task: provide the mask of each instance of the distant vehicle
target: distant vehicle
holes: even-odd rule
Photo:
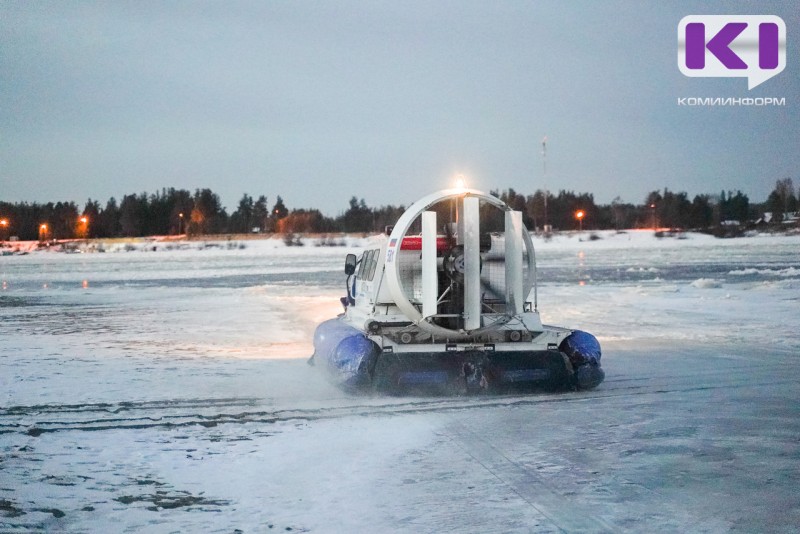
[[[397,393],[429,393],[458,394],[536,390],[590,389],[600,384],[605,376],[600,364],[601,348],[595,337],[582,331],[542,324],[537,307],[536,266],[532,241],[520,214],[492,195],[470,189],[451,189],[429,194],[412,205],[386,234],[374,237],[360,256],[349,254],[345,260],[346,294],[342,299],[344,313],[319,325],[314,336],[314,354],[309,363],[321,365],[338,384],[348,389]]]

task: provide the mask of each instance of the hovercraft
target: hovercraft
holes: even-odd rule
[[[600,363],[601,351],[597,338],[586,332],[542,324],[538,309],[535,254],[531,238],[522,221],[522,212],[515,211],[495,196],[471,189],[449,189],[430,194],[411,205],[385,234],[372,237],[362,255],[347,254],[344,269],[348,294],[341,299],[345,313],[319,324],[314,335],[314,354],[309,362],[325,369],[334,382],[347,389],[398,394],[409,393],[459,394],[491,392],[576,390],[594,388],[605,379]]]

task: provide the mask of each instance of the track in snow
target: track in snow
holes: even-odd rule
[[[0,408],[0,434],[17,432],[33,436],[60,431],[96,431],[121,429],[172,428],[192,426],[212,427],[228,424],[271,424],[283,421],[300,420],[310,421],[351,417],[370,417],[503,407],[515,407],[554,403],[583,403],[605,398],[679,394],[700,391],[794,383],[790,378],[776,379],[778,367],[771,365],[755,366],[747,365],[738,369],[730,367],[710,369],[699,374],[635,378],[608,379],[594,391],[545,394],[462,397],[445,397],[404,399],[399,397],[347,396],[331,401],[332,405],[319,405],[321,401],[309,407],[268,408],[265,400],[253,397],[237,398],[203,398],[110,403],[94,403],[61,405],[53,404]]]

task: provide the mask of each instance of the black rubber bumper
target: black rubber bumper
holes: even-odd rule
[[[574,373],[568,358],[559,350],[541,351],[486,352],[478,351],[399,353],[380,353],[371,372],[373,387],[376,391],[399,394],[407,393],[458,394],[483,393],[500,393],[516,391],[558,391],[574,389],[575,385]]]

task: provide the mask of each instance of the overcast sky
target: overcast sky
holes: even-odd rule
[[[665,188],[696,194],[740,189],[754,201],[763,201],[779,179],[790,177],[800,183],[800,10],[795,2],[728,2],[709,9],[705,2],[417,1],[33,2],[0,1],[0,200],[14,202],[100,199],[169,187],[214,189],[231,212],[243,194],[282,196],[289,208],[316,207],[331,216],[343,211],[353,194],[371,205],[408,204],[424,194],[451,184],[455,175],[463,172],[470,186],[486,190],[511,188],[528,195],[538,188],[593,193],[600,204],[616,198],[640,204],[649,191]],[[787,66],[784,72],[748,92],[745,78],[687,78],[677,67],[677,25],[686,14],[770,14],[782,17],[788,29]],[[681,107],[680,97],[785,97],[784,107]],[[542,163],[541,140],[548,135],[546,184]]]

